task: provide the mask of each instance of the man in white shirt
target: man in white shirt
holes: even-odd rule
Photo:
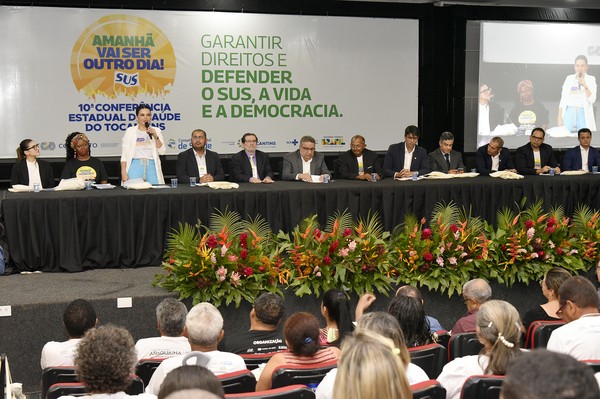
[[[575,276],[566,280],[560,287],[558,293],[560,306],[557,313],[567,324],[553,331],[546,349],[570,355],[579,360],[594,359],[600,359],[600,315],[599,311],[600,301],[595,288],[589,280],[581,276]]]
[[[599,150],[591,146],[592,133],[590,129],[586,128],[583,128],[578,131],[578,140],[580,145],[570,149],[566,152],[562,163],[563,167],[563,170],[583,170],[589,172],[593,171],[593,166],[600,167],[600,155]]]
[[[157,326],[160,336],[156,337],[145,338],[138,340],[136,346],[137,359],[160,358],[167,358],[185,354],[191,351],[190,344],[184,334],[185,323],[187,314],[187,309],[184,304],[173,298],[165,298],[156,308]]]
[[[414,171],[419,175],[423,175],[430,172],[428,161],[427,151],[418,145],[418,141],[420,136],[420,131],[418,126],[410,125],[405,128],[404,141],[399,143],[390,145],[385,156],[383,166],[384,172],[386,177],[401,178],[407,178],[412,176]]]
[[[190,311],[187,316],[185,325],[189,342],[192,350],[202,352],[204,358],[208,358],[208,363],[204,366],[216,375],[223,374],[246,369],[246,365],[242,357],[236,354],[217,350],[218,343],[222,338],[224,334],[223,327],[223,319],[217,308],[209,303],[203,302],[194,306]],[[184,355],[165,359],[159,366],[154,373],[146,389],[146,393],[157,395],[166,375],[173,370],[183,365]]]
[[[74,358],[77,345],[87,330],[96,326],[98,321],[94,307],[87,301],[82,299],[78,299],[73,301],[68,305],[63,314],[63,322],[68,334],[69,340],[61,342],[50,341],[44,345],[41,355],[41,366],[42,370],[49,367],[66,366],[74,366]]]

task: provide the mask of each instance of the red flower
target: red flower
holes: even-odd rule
[[[551,226],[555,226],[556,224],[556,219],[553,217],[549,217],[551,218],[548,218],[547,222],[547,226],[549,227]]]
[[[537,252],[539,257],[539,258],[543,259],[544,255],[545,255],[544,251],[539,251]]]
[[[563,255],[564,252],[562,248],[558,247],[560,248],[557,248],[557,254],[559,255]]]
[[[330,246],[328,251],[330,254],[336,251],[339,245],[339,244],[338,240],[335,240]]]
[[[243,259],[246,259],[248,257],[248,253],[247,249],[243,249],[240,253],[240,257]]]
[[[211,248],[212,249],[216,248],[218,244],[217,241],[216,237],[214,235],[210,235],[207,240],[206,243],[207,247]]]
[[[533,227],[534,226],[534,222],[531,220],[527,220],[526,219],[525,224],[526,229],[529,229]]]
[[[454,233],[456,233],[458,230],[458,226],[457,228],[456,224],[451,224],[450,226],[450,230]]]
[[[323,263],[327,265],[330,265],[332,261],[332,260],[329,256],[325,256],[323,259]]]
[[[551,225],[548,225],[547,229],[546,227],[546,232],[550,234],[553,234],[555,231],[555,227]]]
[[[240,240],[240,246],[243,248],[247,248],[247,241],[248,235],[246,232],[242,232],[244,233],[241,233],[239,238]]]
[[[246,267],[244,268],[243,268],[242,272],[246,277],[251,275],[254,274],[254,269],[253,271],[252,267]]]
[[[423,257],[424,260],[429,263],[429,262],[433,261],[434,256],[433,255],[432,253],[428,252],[424,254]]]
[[[316,228],[313,232],[313,236],[318,239],[320,237],[320,233],[321,233],[320,229]]]
[[[502,251],[506,251],[506,247],[507,248],[505,244],[502,244],[501,247]]]
[[[352,234],[352,229],[350,228],[346,228],[343,233],[343,237],[346,237]]]
[[[422,231],[421,238],[424,239],[428,239],[430,238],[432,234],[432,230],[429,228],[424,228]]]
[[[261,273],[265,271],[265,270],[264,266],[259,266],[258,269]]]

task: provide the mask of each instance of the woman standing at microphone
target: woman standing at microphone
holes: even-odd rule
[[[146,104],[139,104],[136,109],[136,113],[138,124],[127,129],[122,140],[121,171],[121,177],[123,182],[136,178],[140,178],[154,185],[160,184],[164,184],[164,178],[162,172],[159,155],[165,154],[166,150],[161,130],[159,128],[150,126],[151,122],[151,112],[150,107]]]
[[[577,132],[582,128],[587,128],[592,131],[596,131],[596,126],[593,105],[595,103],[597,94],[597,86],[595,77],[587,74],[588,70],[588,62],[587,57],[583,55],[576,56],[574,67],[575,74],[567,76],[563,84],[561,94],[561,98],[558,111],[558,126],[563,126],[572,132]]]

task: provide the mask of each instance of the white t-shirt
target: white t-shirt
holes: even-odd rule
[[[186,337],[181,336],[179,337],[162,336],[158,337],[145,338],[138,340],[135,346],[138,360],[140,359],[157,358],[167,358],[186,354],[191,351],[190,345]]]
[[[600,359],[600,313],[582,315],[579,319],[572,321],[553,331],[548,342],[547,349],[557,352],[569,355],[578,360]]]
[[[41,354],[41,362],[40,362],[42,370],[48,367],[67,366],[74,366],[74,359],[77,345],[81,339],[79,338],[74,338],[67,341],[61,342],[50,341],[44,345]]]
[[[205,367],[216,375],[219,375],[241,370],[247,370],[246,365],[242,357],[236,354],[216,350],[202,353],[211,359]],[[182,366],[183,355],[181,355],[164,360],[155,371],[146,389],[146,393],[157,395],[164,380],[167,374],[178,367]]]
[[[122,391],[117,393],[109,394],[94,394],[83,396],[62,396],[58,399],[126,399],[130,398],[145,399],[156,399],[156,395],[147,394],[145,393],[137,395],[129,395]]]
[[[447,390],[446,399],[459,399],[462,387],[465,381],[472,375],[481,375],[485,374],[485,370],[489,362],[489,357],[485,355],[471,355],[457,358],[445,365],[441,373],[437,378],[437,381]]]

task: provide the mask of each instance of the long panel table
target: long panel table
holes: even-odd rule
[[[386,230],[391,230],[402,221],[407,213],[429,218],[436,203],[452,201],[473,214],[495,223],[497,211],[505,207],[514,208],[524,196],[530,202],[538,198],[543,199],[547,210],[551,205],[563,205],[566,214],[571,214],[578,204],[585,204],[600,210],[600,175],[585,175],[581,176],[531,176],[521,180],[504,180],[482,177],[444,180],[396,181],[387,179],[377,183],[339,180],[326,184],[311,184],[299,182],[277,182],[271,185],[246,183],[234,190],[214,190],[207,187],[192,187],[181,185],[175,189],[168,188],[138,191],[124,189],[58,192],[22,193],[3,192],[1,208],[12,263],[19,271],[79,271],[90,268],[136,267],[161,264],[167,234],[181,223],[196,224],[199,219],[206,225],[215,209],[238,211],[243,217],[261,215],[266,218],[274,231],[282,230],[288,232],[304,218],[316,213],[322,225],[336,211],[349,210],[354,217],[367,215],[369,211],[378,211]]]

